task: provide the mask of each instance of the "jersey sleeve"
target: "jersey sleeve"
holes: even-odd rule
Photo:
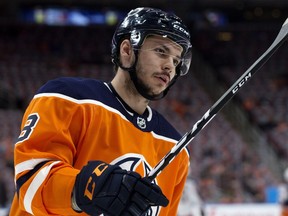
[[[15,157],[14,161],[15,165],[15,176],[18,198],[18,202],[20,209],[34,215],[47,215],[48,213],[54,215],[72,215],[77,213],[71,207],[71,193],[74,185],[75,177],[79,171],[73,167],[73,159],[75,156],[77,147],[75,143],[81,142],[81,136],[85,134],[85,120],[84,118],[85,112],[81,107],[76,104],[58,97],[53,97],[53,94],[49,94],[39,97],[36,95],[29,105],[24,115],[22,125],[21,133],[15,146]]]

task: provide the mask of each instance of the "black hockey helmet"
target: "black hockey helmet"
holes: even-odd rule
[[[187,28],[179,17],[172,13],[168,13],[158,9],[146,7],[142,7],[131,10],[126,17],[118,26],[114,34],[112,41],[112,62],[116,65],[124,69],[128,70],[133,81],[136,87],[134,73],[136,62],[137,64],[138,52],[145,39],[149,35],[158,35],[169,38],[174,42],[180,45],[183,49],[181,56],[181,63],[177,66],[175,80],[172,80],[170,85],[168,88],[173,84],[178,76],[182,76],[188,73],[191,61],[192,55],[192,46],[190,42],[190,34]],[[136,58],[136,60],[133,66],[129,68],[124,68],[121,64],[119,59],[119,55],[120,43],[125,39],[130,39],[131,44],[133,48]],[[165,96],[168,90],[161,97],[161,98]]]

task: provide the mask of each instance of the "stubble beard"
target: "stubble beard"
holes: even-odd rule
[[[139,94],[143,96],[144,97],[146,97],[141,94],[141,92],[147,95],[151,98],[155,98],[159,97],[162,93],[158,94],[153,93],[153,89],[149,85],[147,82],[148,81],[143,80],[143,78],[139,77],[139,74],[143,74],[146,72],[137,67],[136,71],[132,72],[135,73],[136,78],[134,82],[132,81],[131,76],[129,80],[126,80],[126,85],[129,92],[134,96],[139,96]],[[137,85],[137,88],[134,86]],[[146,99],[149,101],[147,98]],[[138,90],[139,88],[139,92]]]

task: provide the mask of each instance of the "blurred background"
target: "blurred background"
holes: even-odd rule
[[[15,141],[18,137],[23,113],[38,88],[50,79],[62,76],[83,76],[110,81],[113,75],[113,70],[110,58],[110,46],[113,33],[117,24],[131,9],[141,6],[157,7],[175,13],[183,19],[191,31],[193,50],[193,58],[190,73],[185,77],[178,80],[164,100],[157,102],[152,102],[151,106],[163,113],[181,133],[187,132],[217,100],[272,43],[288,15],[288,0],[136,0],[132,2],[127,0],[53,0],[0,0],[0,7],[0,169],[0,214],[6,215],[14,192],[13,165],[13,150]],[[287,166],[288,156],[288,78],[287,43],[285,43],[260,70],[208,125],[196,137],[189,146],[191,153],[191,170],[178,215],[196,216],[200,213],[193,212],[197,207],[212,204],[281,204],[286,202],[286,179],[284,174]]]

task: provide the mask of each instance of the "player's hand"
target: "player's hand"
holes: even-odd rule
[[[131,216],[142,215],[149,210],[151,206],[167,206],[169,202],[168,200],[162,192],[159,186],[150,182],[147,178],[142,178],[137,172],[123,170],[119,166],[107,164],[107,163],[99,161],[91,161],[85,166],[84,166],[76,178],[74,189],[74,193],[76,204],[81,210],[90,215],[97,215],[101,214],[114,216],[119,215]]]

